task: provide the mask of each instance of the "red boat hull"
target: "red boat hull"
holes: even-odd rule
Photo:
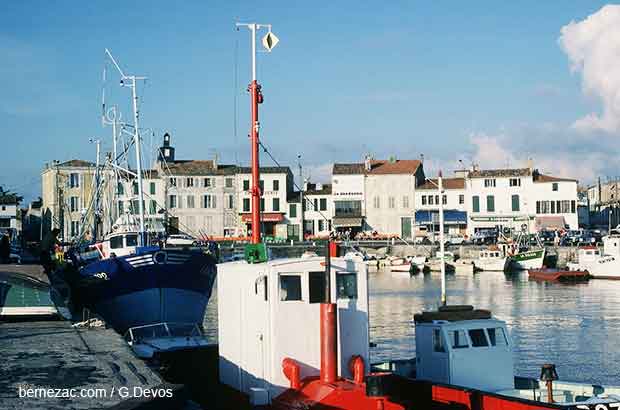
[[[590,274],[586,271],[567,270],[551,269],[533,269],[528,271],[529,278],[532,279],[542,281],[571,281],[569,282],[585,281],[589,280]]]

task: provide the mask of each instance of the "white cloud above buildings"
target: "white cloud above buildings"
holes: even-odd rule
[[[585,132],[600,130],[611,133],[620,132],[620,5],[608,5],[581,21],[577,22],[573,21],[562,28],[559,44],[568,57],[571,65],[572,72],[581,74],[582,80],[582,89],[585,95],[592,97],[600,101],[602,108],[600,113],[590,113],[574,122],[573,127],[578,130]]]

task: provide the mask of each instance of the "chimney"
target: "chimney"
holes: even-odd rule
[[[323,188],[323,184],[321,183],[316,183],[316,188],[314,188],[318,191],[321,191]]]
[[[218,168],[219,156],[216,151],[214,156],[213,165],[214,170],[217,170]]]

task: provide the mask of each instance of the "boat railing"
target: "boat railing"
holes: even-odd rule
[[[174,337],[184,337],[188,338],[203,337],[203,332],[197,324],[193,323],[167,322],[162,322],[160,323],[138,326],[128,329],[124,336],[126,341],[130,343],[139,343],[141,340],[153,338]]]

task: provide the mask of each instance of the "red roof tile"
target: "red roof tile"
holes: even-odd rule
[[[443,178],[442,184],[444,189],[465,189],[465,178]],[[438,179],[430,179],[430,181],[427,180],[424,184],[417,187],[416,189],[429,190],[437,190]]]

